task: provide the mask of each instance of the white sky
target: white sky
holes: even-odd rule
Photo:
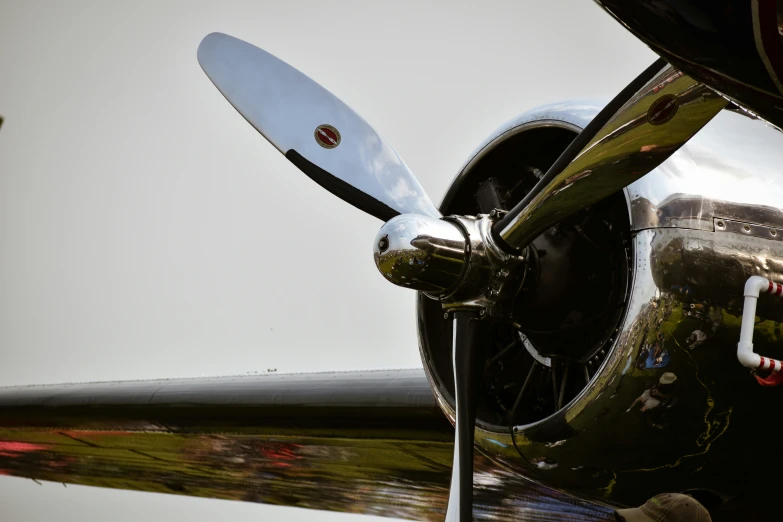
[[[381,132],[398,151],[437,204],[469,152],[503,121],[534,106],[567,98],[612,97],[656,57],[590,0],[447,2],[383,1],[134,1],[52,2],[0,0],[0,112],[6,119],[0,137],[0,385],[248,373],[275,368],[280,372],[419,366],[412,293],[387,284],[374,267],[370,248],[380,223],[330,195],[298,171],[233,110],[199,68],[195,52],[202,36],[217,30],[250,41],[294,65],[339,96]],[[73,487],[0,477],[0,510],[5,520],[231,520],[347,521],[373,518],[185,497]]]

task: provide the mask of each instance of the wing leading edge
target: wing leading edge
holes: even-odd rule
[[[442,520],[447,500],[454,432],[436,404],[422,369],[382,371],[249,376],[33,386],[0,388],[0,474],[66,483],[217,498],[420,520]],[[476,514],[492,520],[518,520],[522,512],[530,521],[607,520],[610,512],[606,508],[589,504],[536,485],[478,455],[476,462]]]

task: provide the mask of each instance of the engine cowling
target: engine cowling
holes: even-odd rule
[[[661,167],[615,195],[546,231],[534,241],[526,267],[525,281],[507,318],[487,324],[482,334],[486,358],[475,440],[486,453],[553,487],[621,504],[637,504],[662,491],[688,491],[718,510],[741,506],[745,515],[760,491],[772,492],[772,485],[761,479],[774,438],[766,412],[775,411],[782,391],[761,387],[735,359],[744,282],[752,274],[783,282],[783,213],[775,202],[783,200],[778,180],[783,168],[783,135],[746,115],[724,111]],[[457,176],[440,207],[443,214],[475,215],[488,191],[499,204],[508,209],[519,201],[601,107],[597,104],[573,103],[548,106],[526,113],[498,129],[475,152]],[[443,411],[453,420],[453,388],[450,352],[451,327],[438,303],[420,295],[418,305],[420,347],[425,369]],[[763,355],[781,358],[783,307],[764,301],[756,331],[756,349]],[[766,517],[767,507],[752,507]]]

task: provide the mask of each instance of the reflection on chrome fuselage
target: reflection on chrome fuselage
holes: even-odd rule
[[[476,439],[488,453],[542,483],[592,498],[628,505],[639,504],[655,494],[668,491],[690,491],[710,505],[714,520],[779,520],[775,505],[756,502],[759,497],[776,495],[775,481],[764,480],[776,437],[774,414],[783,396],[783,388],[761,387],[750,371],[739,364],[736,356],[745,280],[755,274],[783,283],[783,182],[783,134],[762,121],[725,110],[660,167],[626,188],[631,234],[631,280],[623,318],[599,370],[588,373],[589,381],[581,393],[558,411],[537,422],[510,427],[479,421]],[[481,162],[507,147],[524,160],[559,132],[583,128],[598,108],[588,103],[550,105],[518,117],[496,131],[471,157],[448,192],[444,205],[452,205],[480,170]],[[781,359],[783,355],[783,302],[762,295],[753,343],[760,354]],[[444,411],[452,415],[449,390],[438,377],[435,331],[420,328],[425,363]],[[521,460],[509,452],[509,433]],[[422,308],[420,327],[428,322],[427,311]],[[541,390],[552,389],[552,378]],[[493,176],[509,175],[495,170]]]

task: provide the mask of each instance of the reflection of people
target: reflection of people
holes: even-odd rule
[[[683,286],[677,285],[673,285],[670,289],[670,290],[678,293],[687,298],[688,297],[693,294],[693,289],[688,285],[687,284]]]
[[[707,335],[703,331],[699,330],[694,330],[691,334],[686,340],[686,345],[687,343],[692,351],[694,349],[701,344],[707,339]]]
[[[664,493],[651,497],[642,507],[616,510],[615,515],[618,521],[629,522],[712,522],[708,510],[692,497],[683,494],[673,493]]]
[[[625,412],[630,412],[637,403],[641,402],[643,405],[640,411],[644,412],[656,408],[665,400],[671,398],[675,382],[678,378],[674,373],[666,372],[660,378],[658,384],[644,391],[642,395],[635,400]]]
[[[667,349],[663,348],[658,342],[656,342],[652,351],[649,351],[644,364],[644,368],[661,368],[667,366],[670,360],[670,357]]]
[[[711,331],[713,335],[716,333],[722,322],[722,311],[720,307],[712,306],[708,313],[708,323],[710,327]]]
[[[646,362],[650,355],[651,345],[645,342],[640,349],[636,362],[636,367],[643,370],[646,366]]]

